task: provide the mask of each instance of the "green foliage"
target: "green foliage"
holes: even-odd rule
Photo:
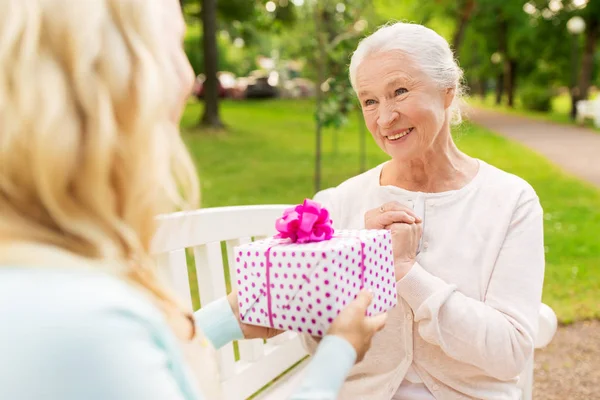
[[[202,34],[199,23],[188,27],[184,44],[184,48],[191,65],[197,75],[204,72],[204,59],[202,49]]]
[[[542,111],[546,112],[551,110],[552,93],[547,87],[543,87],[531,85],[528,85],[520,90],[520,94],[522,103],[525,109],[536,111]]]
[[[217,39],[218,47],[219,45],[218,62],[219,70],[224,71],[230,71],[238,75],[242,75],[247,73],[252,69],[248,59],[242,51],[234,46],[229,38],[220,35]],[[189,25],[184,43],[184,47],[188,58],[193,68],[196,75],[204,73],[204,59],[202,37],[201,27],[198,23],[193,25]]]
[[[326,94],[325,100],[321,108],[316,111],[316,117],[322,126],[327,127],[332,127],[338,129],[347,124],[348,120],[349,114],[356,109],[357,103],[353,89],[352,89],[346,76],[343,76],[336,79],[332,78],[327,83],[330,88]]]
[[[280,2],[275,13],[269,13],[265,7],[266,0],[219,0],[217,4],[218,22],[218,44],[219,52],[218,68],[222,71],[230,71],[239,76],[244,76],[256,68],[255,60],[258,55],[269,55],[273,47],[273,35],[281,33],[284,24],[293,25],[296,20],[296,8],[290,0],[286,6],[281,6],[286,2]],[[188,26],[188,30],[185,41],[185,50],[196,74],[204,73],[204,62],[202,42],[201,5],[201,0],[186,0],[184,7],[184,13]],[[235,39],[243,39],[244,47],[237,47],[233,44]]]
[[[222,112],[231,127],[227,135],[199,135],[191,132],[201,112],[201,104],[193,104],[188,107],[183,119],[184,137],[198,165],[203,191],[203,207],[254,204],[294,204],[313,194],[312,181],[314,154],[314,139],[312,114],[315,104],[307,101],[279,101],[262,102],[224,102]],[[546,274],[543,300],[553,308],[562,322],[591,318],[600,318],[600,243],[597,239],[600,231],[600,191],[568,175],[540,155],[517,144],[478,127],[466,124],[456,134],[457,146],[468,154],[522,177],[532,184],[539,196],[545,211]],[[324,141],[323,170],[323,187],[331,187],[358,173],[358,118],[354,115],[346,126],[340,129],[339,153],[333,156],[329,141]],[[368,140],[367,149],[369,169],[385,161],[387,157],[372,140]]]

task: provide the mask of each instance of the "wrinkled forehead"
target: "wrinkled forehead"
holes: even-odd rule
[[[427,78],[424,72],[418,65],[414,57],[406,52],[399,50],[389,50],[385,51],[376,51],[366,56],[359,65],[357,69],[356,76],[357,89],[366,86],[370,86],[382,81],[391,79],[408,82],[417,80],[421,81]]]

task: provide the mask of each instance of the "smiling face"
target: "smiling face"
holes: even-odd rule
[[[426,150],[432,146],[447,122],[447,111],[455,95],[453,89],[442,89],[428,76],[419,67],[410,57],[401,51],[376,52],[366,57],[359,66],[357,70],[356,88],[361,105],[366,125],[380,148],[394,159],[407,160],[423,156]]]

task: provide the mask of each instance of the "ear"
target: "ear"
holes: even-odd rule
[[[444,99],[445,107],[446,109],[450,107],[454,100],[456,91],[455,88],[447,88],[445,91],[444,95]]]

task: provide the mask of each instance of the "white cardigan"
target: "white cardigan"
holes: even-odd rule
[[[421,251],[412,270],[398,282],[399,306],[390,312],[386,328],[376,335],[371,349],[363,361],[353,368],[339,399],[390,400],[403,380],[411,364],[433,395],[439,399],[518,399],[521,394],[517,386],[518,377],[533,353],[544,274],[543,212],[534,189],[523,180],[480,161],[480,169],[475,178],[460,190],[441,193],[417,193],[390,186],[380,186],[379,180],[383,164],[343,183],[332,191],[327,206],[337,229],[351,229],[364,228],[364,213],[389,201],[397,201],[412,206],[418,195],[425,199],[424,228]],[[314,342],[305,337],[304,341],[309,350],[314,349]]]

